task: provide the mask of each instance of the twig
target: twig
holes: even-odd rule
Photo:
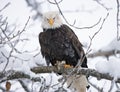
[[[0,8],[0,12],[4,10],[4,9],[10,5],[10,2],[8,2],[1,10]]]
[[[0,28],[3,34],[7,40],[7,41],[4,42],[6,43],[8,41],[10,45],[9,46],[14,49],[14,51],[18,52],[16,53],[21,53],[21,52],[17,50],[14,46],[14,45],[11,41],[13,38],[18,37],[19,40],[20,35],[25,31],[26,27],[27,26],[30,19],[30,17],[29,17],[26,23],[25,24],[25,25],[22,30],[23,31],[17,31],[19,32],[15,35],[14,35],[10,38],[6,33],[6,31],[8,27],[8,23],[6,23],[4,30],[1,26]],[[18,42],[19,42],[19,41],[18,40]]]
[[[86,27],[78,27],[74,25],[76,22],[76,20],[74,20],[73,24],[70,24],[65,17],[64,14],[63,14],[58,2],[55,0],[54,0],[57,7],[60,13],[65,21],[68,25],[77,29],[89,29],[94,27],[100,23],[101,19],[102,18],[99,19],[97,23],[93,24],[92,26]],[[48,2],[50,1],[48,0],[47,0]]]
[[[16,33],[18,34],[12,34],[14,35],[10,38],[8,38],[8,42],[9,41],[17,37],[21,37],[20,36],[25,30],[26,32],[26,28],[30,20],[30,16],[29,16],[22,30],[20,32],[20,30]],[[7,34],[6,36],[8,37]]]
[[[119,0],[116,0],[117,4],[117,13],[116,17],[117,27],[117,40],[120,40],[120,36],[118,35],[120,35],[119,31],[120,31],[119,27],[120,25],[120,19],[119,18],[120,12],[119,8],[120,10],[120,5]]]
[[[113,8],[108,8],[103,4],[100,2],[102,0],[93,0],[95,1],[106,10],[108,11],[109,10]]]
[[[90,47],[91,49],[92,42],[95,37],[101,30],[105,21],[109,15],[109,14],[108,12],[105,18],[104,18],[102,23],[98,31],[94,33],[95,34],[91,37],[89,37],[90,39],[90,43],[87,49],[86,54],[87,56],[91,50]]]
[[[3,53],[1,52],[3,56],[7,59],[7,64],[6,62],[4,69],[3,67],[3,72],[4,72],[9,63],[11,55],[12,55],[14,49],[12,48],[10,52],[8,57]]]
[[[22,30],[23,31],[17,31],[19,32],[15,35],[13,36],[15,37],[21,35],[25,30],[29,22],[30,18],[30,16],[29,16],[26,23],[25,24]]]
[[[110,90],[109,88],[108,92],[112,92],[112,90],[115,84],[115,81],[113,79],[111,82]]]
[[[7,80],[19,79],[23,78],[23,79],[27,78],[25,79],[29,79],[35,82],[37,81],[40,82],[41,80],[41,78],[39,77],[32,77],[31,79],[31,76],[22,72],[12,70],[8,70],[10,71],[0,72],[0,83],[1,83]]]
[[[6,92],[6,89],[0,86],[0,89],[3,91],[1,92]]]
[[[118,83],[115,83],[117,90],[119,90],[120,92],[120,87]]]
[[[52,2],[49,0],[47,0],[48,2],[52,4],[57,4],[53,2]],[[61,1],[57,2],[58,5],[60,3],[64,0],[59,0]]]
[[[103,88],[101,88],[96,85],[92,83],[88,80],[88,83],[92,86],[97,90],[99,91],[97,92],[103,92]]]
[[[22,86],[26,92],[31,92],[28,88],[26,84],[25,86],[25,82],[24,84],[23,80],[18,79],[20,80],[18,80],[19,82]]]
[[[15,48],[16,46],[19,42],[24,40],[25,39],[20,39],[20,35],[24,32],[29,21],[30,18],[30,16],[25,24],[24,29],[23,27],[22,31],[19,32],[15,35],[14,35],[13,34],[13,30],[10,34],[7,34],[8,30],[8,25],[7,18],[6,18],[2,21],[2,25],[0,26],[1,32],[1,37],[2,41],[1,39],[1,44],[4,48],[5,45],[8,45],[10,48],[10,50],[7,54],[1,51],[0,53],[1,53],[3,59],[3,56],[6,60],[6,63],[4,67],[2,72],[4,72],[9,63],[11,58],[14,57],[16,60],[16,58],[19,59],[21,58],[12,55],[14,51],[18,53],[22,53]],[[12,39],[16,38],[14,37],[18,37],[18,38],[14,40],[16,41],[12,41]],[[6,6],[6,8],[8,4],[9,6],[9,2]],[[13,35],[12,37],[9,36],[12,35]],[[2,47],[1,48],[2,50]]]

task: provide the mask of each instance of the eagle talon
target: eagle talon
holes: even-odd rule
[[[64,68],[72,68],[72,66],[67,64],[66,64],[65,63]]]

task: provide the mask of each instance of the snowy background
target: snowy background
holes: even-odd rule
[[[42,33],[41,22],[41,18],[40,16],[36,17],[36,11],[25,2],[28,0],[0,0],[0,9],[1,9],[8,3],[10,3],[7,8],[6,8],[0,12],[0,20],[3,20],[7,18],[8,26],[9,30],[14,30],[15,35],[18,31],[23,29],[28,19],[29,19],[29,21],[25,29],[25,30],[20,37],[20,39],[24,39],[23,41],[21,40],[15,47],[18,51],[22,52],[22,54],[14,52],[14,50],[12,54],[14,57],[10,57],[8,61],[6,57],[9,57],[11,49],[10,43],[6,43],[3,47],[1,43],[0,46],[0,71],[7,70],[16,70],[24,72],[31,75],[31,77],[33,76],[37,76],[41,78],[41,83],[24,80],[24,84],[27,84],[28,87],[31,92],[38,92],[38,90],[44,86],[49,86],[49,88],[48,89],[43,91],[44,92],[55,92],[61,85],[58,81],[58,79],[62,76],[57,76],[57,75],[53,73],[49,74],[42,74],[36,75],[30,71],[30,68],[33,67],[40,65],[46,65],[46,64],[40,53],[40,48],[38,40],[38,35],[41,31]],[[73,27],[71,27],[74,31],[84,46],[85,51],[86,51],[90,43],[90,38],[88,37],[91,37],[100,29],[101,25],[102,25],[102,28],[92,41],[92,44],[90,48],[92,49],[91,53],[93,53],[102,50],[100,51],[120,50],[120,43],[117,39],[117,28],[116,24],[117,4],[115,0],[97,0],[101,3],[100,4],[95,0],[63,0],[59,5],[65,17],[70,24],[73,24],[74,20],[76,20],[75,26],[80,27],[88,27],[93,25],[98,22],[101,17],[101,21],[95,27],[88,29],[89,28],[83,29],[77,29]],[[119,54],[111,56],[110,55],[109,59],[104,56],[105,57],[102,57],[88,58],[88,66],[89,68],[98,70],[101,73],[109,73],[112,77],[113,75],[115,80],[119,77],[120,79],[120,58]],[[103,88],[103,92],[108,92],[109,89],[110,91],[111,84],[112,84],[116,85],[110,81],[103,79],[98,81],[95,77],[91,77],[90,76],[89,81],[95,85],[96,85],[96,87]],[[43,13],[49,11],[58,11],[58,9],[56,5],[52,4],[45,0],[35,0],[40,3],[38,8],[38,12]],[[12,91],[10,92],[26,92],[21,85],[17,80],[11,80],[12,85],[10,90]],[[99,92],[96,88],[92,86],[86,91],[89,92]],[[118,88],[115,86],[113,86],[111,92],[120,91],[119,89],[120,85],[118,83]],[[0,92],[2,92],[2,88],[5,89],[5,83],[7,82],[4,82],[0,83]],[[65,88],[68,92],[72,92],[66,87],[68,86],[64,85],[64,90]],[[1,37],[4,37],[4,33],[3,35],[1,30],[0,33]],[[12,40],[13,44],[17,38],[16,38]],[[30,0],[32,4],[34,0]],[[105,18],[106,18],[103,25],[102,24]],[[66,23],[63,18],[63,21],[66,25]],[[107,18],[106,17],[109,12],[109,14]],[[42,85],[42,81],[43,83],[45,85]],[[50,0],[53,1],[55,0]]]

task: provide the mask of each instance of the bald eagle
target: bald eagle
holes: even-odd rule
[[[82,47],[82,45],[79,40],[77,36],[75,34],[71,28],[64,24],[63,23],[60,17],[58,12],[53,12],[53,11],[45,13],[43,15],[42,23],[43,33],[42,31],[39,35],[39,41],[41,48],[41,53],[42,55],[45,59],[48,65],[49,65],[50,62],[54,67],[58,61],[59,62],[65,61],[65,64],[68,65],[75,67],[78,64],[79,60],[84,59],[80,62],[82,62],[81,67],[83,67],[87,68],[87,59],[85,55],[84,51]],[[70,81],[69,79],[68,81]],[[78,92],[80,92],[79,90]],[[82,92],[84,92],[83,90]]]

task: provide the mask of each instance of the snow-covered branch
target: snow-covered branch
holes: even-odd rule
[[[35,73],[50,73],[54,71],[56,73],[63,73],[67,74],[71,72],[72,72],[79,74],[83,74],[88,76],[92,76],[95,77],[100,80],[101,79],[113,80],[114,78],[108,74],[99,73],[99,72],[93,69],[89,69],[88,67],[88,69],[84,68],[81,68],[79,71],[76,69],[73,71],[73,68],[66,68],[68,69],[61,67],[63,68],[58,69],[55,67],[51,66],[47,67],[49,66],[46,67],[47,66],[42,67],[36,67],[30,70]],[[116,82],[120,83],[120,79],[119,77],[117,81],[116,79]]]
[[[88,54],[88,58],[92,58],[100,56],[103,56],[108,57],[112,55],[120,54],[120,50],[115,51],[117,50],[113,50],[105,51],[100,50],[97,52],[93,52],[95,53]]]
[[[74,69],[74,70],[73,72],[73,68],[66,68],[60,67],[62,68],[58,69],[55,67],[51,66],[47,67],[49,66],[44,66],[40,67],[36,67],[31,69],[31,71],[37,74],[40,73],[38,74],[43,73],[52,73],[50,72],[60,73],[69,74],[70,72],[78,74],[84,74],[84,75],[96,77],[98,80],[103,79],[112,80],[115,78],[113,77],[108,74],[100,73],[97,71],[93,69],[89,69],[88,67],[88,69],[84,68],[79,69],[81,70]],[[5,73],[1,72],[0,73],[0,80],[1,78],[0,83],[1,83],[7,80],[19,79],[24,78],[29,79],[33,81],[40,81],[42,80],[38,77],[32,77],[28,74],[26,74],[23,72],[16,71],[12,70],[11,70],[4,72]],[[115,81],[118,83],[120,83],[120,78],[119,78]]]
[[[27,74],[26,74],[23,72],[12,70],[11,70],[4,72],[0,72],[0,83],[1,83],[7,80],[19,79],[23,78],[26,79],[24,78],[32,80],[33,81],[40,81],[42,80],[38,77],[35,77],[31,78],[31,76]]]

